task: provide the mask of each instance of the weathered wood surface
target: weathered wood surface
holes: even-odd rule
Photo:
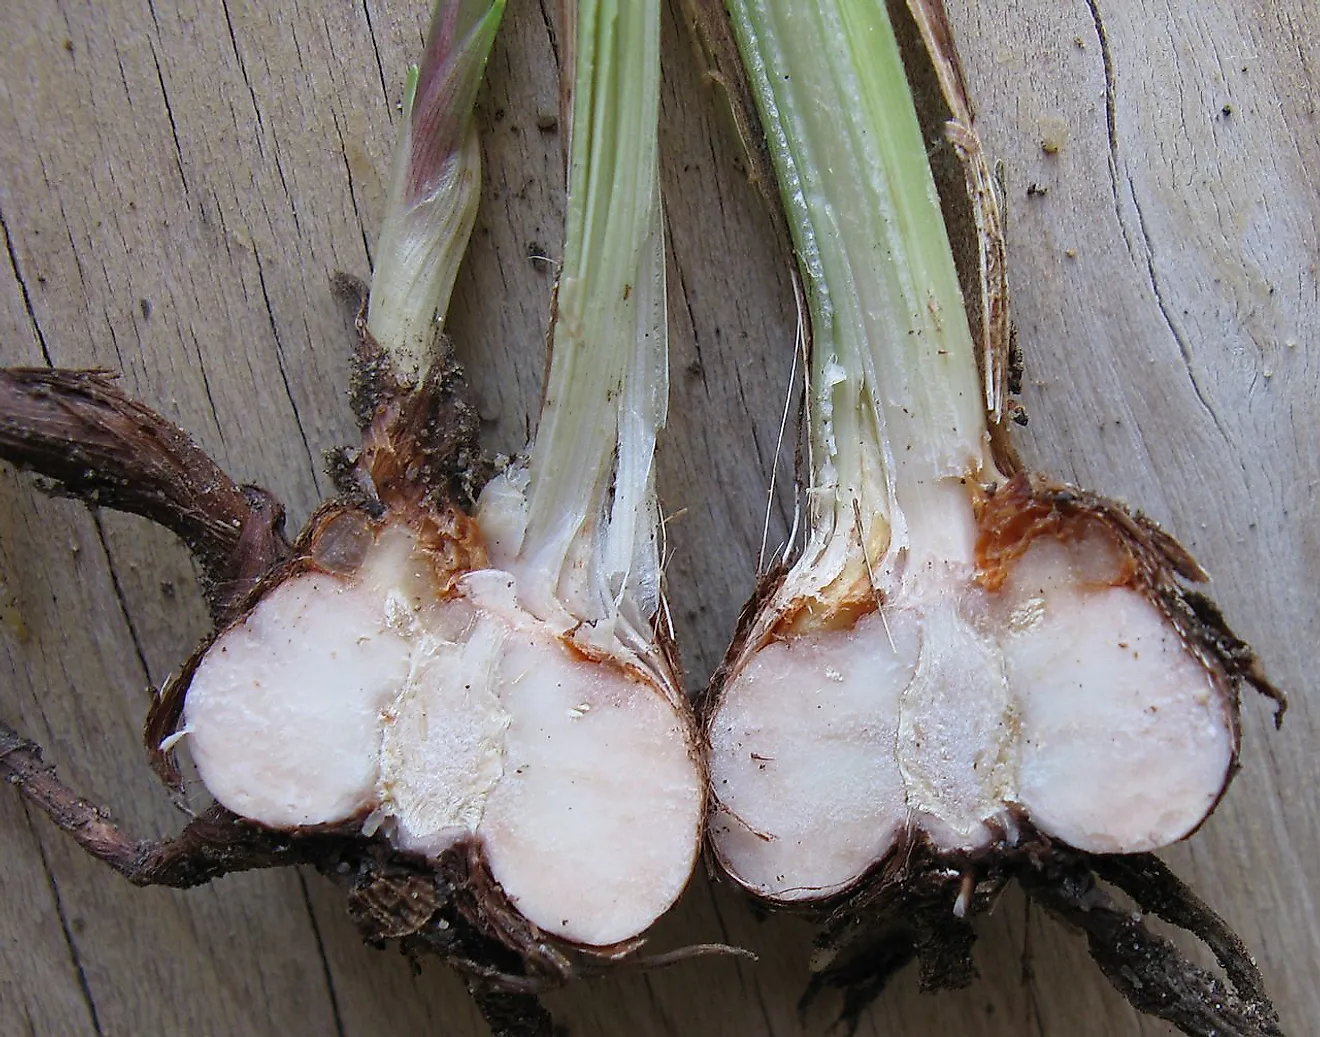
[[[1212,821],[1169,857],[1255,948],[1291,1035],[1311,1033],[1320,1014],[1320,917],[1317,912],[1320,581],[1317,243],[1320,239],[1320,11],[1312,1],[1174,3],[1170,0],[949,0],[990,153],[1002,162],[1010,205],[1010,262],[1032,425],[1018,439],[1033,466],[1140,504],[1197,552],[1232,623],[1259,648],[1294,705],[1277,735],[1260,703],[1246,704],[1244,771]],[[319,456],[354,433],[346,398],[349,328],[327,285],[331,270],[368,274],[404,65],[419,52],[424,3],[381,0],[31,2],[0,5],[0,210],[8,256],[0,258],[0,362],[114,368],[129,391],[180,423],[237,478],[266,485],[289,504],[294,527],[328,489]],[[8,794],[0,795],[0,1034],[466,1035],[482,1029],[458,982],[435,963],[415,977],[402,957],[362,947],[328,883],[293,871],[231,877],[186,894],[129,888]],[[663,114],[672,270],[673,408],[660,462],[668,525],[670,595],[695,687],[717,660],[756,565],[794,329],[788,287],[770,249],[768,225],[736,165],[733,138],[676,15],[669,14]],[[8,468],[0,476],[0,714],[40,740],[74,785],[100,796],[139,834],[167,833],[182,824],[144,763],[138,732],[148,694],[203,634],[205,617],[184,550],[144,523],[46,498]],[[487,155],[482,215],[450,324],[478,388],[492,448],[520,447],[538,397],[549,288],[562,225],[561,135],[541,127],[556,105],[556,39],[545,1],[512,0],[479,111]],[[699,879],[654,945],[720,938],[755,949],[760,962],[704,961],[570,989],[549,999],[573,1035],[804,1033],[793,1008],[808,956],[807,928],[793,919],[758,920],[739,896]],[[1081,943],[1009,896],[981,928],[981,982],[957,996],[923,997],[910,973],[863,1019],[862,1034],[1073,1035],[1164,1034],[1169,1027],[1136,1018],[1092,967]],[[771,517],[770,543],[782,537],[788,511],[781,491]]]

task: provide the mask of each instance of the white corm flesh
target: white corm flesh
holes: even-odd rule
[[[1142,852],[1183,838],[1204,819],[1225,787],[1236,749],[1235,699],[1228,679],[1165,614],[1152,587],[1160,568],[1100,505],[1044,527],[1004,525],[1004,500],[1050,510],[997,467],[985,410],[1001,415],[1002,387],[983,383],[920,127],[884,6],[845,0],[732,0],[730,12],[776,168],[811,312],[809,518],[805,546],[731,651],[706,717],[714,853],[736,881],[769,900],[812,901],[843,893],[888,856],[924,845],[954,861],[1044,836],[1090,852]],[[984,524],[989,507],[998,508],[997,533]],[[987,538],[997,541],[994,565],[984,557]]]
[[[202,781],[221,804],[243,817],[277,829],[361,821],[369,833],[379,828],[399,849],[434,858],[461,842],[478,841],[491,872],[514,907],[543,931],[575,943],[605,947],[637,936],[674,902],[695,864],[703,801],[690,721],[669,690],[639,668],[589,656],[519,605],[512,574],[487,568],[462,574],[443,597],[434,590],[428,554],[401,525],[378,530],[359,570],[349,576],[312,570],[285,580],[210,646],[192,675],[183,727]]]
[[[854,621],[787,624],[738,664],[708,725],[711,779],[718,805],[711,836],[726,868],[749,889],[774,900],[813,900],[847,890],[902,842],[921,836],[940,852],[973,852],[1018,841],[1021,823],[1081,850],[1109,853],[1139,852],[1167,845],[1190,833],[1213,808],[1227,780],[1236,745],[1230,693],[1149,597],[1130,582],[1121,542],[1099,525],[1080,537],[1034,539],[1010,566],[997,590],[987,590],[971,551],[908,574],[883,604]]]

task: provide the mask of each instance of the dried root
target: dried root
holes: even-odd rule
[[[108,811],[70,789],[43,760],[40,748],[0,721],[0,775],[90,854],[136,885],[190,888],[232,872],[295,865],[309,865],[347,888],[350,913],[369,943],[397,942],[408,954],[437,953],[462,973],[496,1035],[551,1037],[550,1017],[536,1000],[535,992],[601,966],[598,955],[559,952],[505,903],[474,845],[461,844],[435,860],[398,852],[382,840],[363,837],[360,818],[345,824],[279,831],[253,824],[216,804],[193,819],[174,839],[137,841],[113,822]],[[291,549],[283,533],[283,508],[267,491],[237,485],[178,427],[123,394],[105,372],[38,369],[0,370],[0,457],[48,479],[48,491],[144,516],[178,534],[199,562],[210,611],[220,627],[231,623],[288,571],[303,542]],[[448,360],[438,367],[427,392],[415,394],[406,407],[380,407],[400,417],[423,463],[381,482],[387,492],[419,495],[421,480],[433,480],[444,492],[462,487],[436,478],[434,467],[465,463],[474,453],[468,412],[459,400],[462,373]],[[153,704],[146,737],[161,772],[177,785],[178,775],[157,747],[179,718],[187,671]]]
[[[834,907],[818,939],[813,975],[799,1008],[816,1008],[829,990],[840,994],[835,1022],[848,1033],[854,1032],[862,1013],[900,969],[916,959],[923,991],[964,988],[974,980],[972,914],[990,909],[1007,883],[1016,879],[1030,900],[1070,928],[1086,934],[1090,954],[1116,989],[1139,1011],[1165,1019],[1191,1037],[1282,1037],[1278,1017],[1257,966],[1243,943],[1222,920],[1153,855],[1096,855],[1056,847],[1037,847],[1008,859],[937,863],[921,850],[914,852],[900,871],[882,872],[871,889],[860,891]],[[1211,950],[1224,974],[1221,979],[1195,964],[1169,940],[1150,931],[1142,915],[1151,914],[1195,936]],[[1101,883],[1110,885],[1133,900],[1136,910],[1119,905]]]
[[[92,507],[105,507],[146,517],[178,535],[202,568],[206,598],[217,622],[230,615],[261,575],[288,556],[283,505],[259,486],[239,486],[177,426],[122,393],[109,372],[32,368],[0,369],[0,458],[45,477],[47,492],[82,500]]]
[[[531,960],[554,967],[539,975],[528,974],[523,957],[485,930],[468,891],[468,873],[481,865],[471,846],[437,863],[398,854],[386,846],[363,839],[356,825],[318,831],[279,833],[249,823],[216,805],[190,822],[177,837],[158,841],[136,841],[121,830],[106,810],[76,794],[59,780],[53,767],[43,763],[40,748],[0,722],[0,774],[93,857],[107,864],[134,885],[188,889],[234,872],[298,865],[310,866],[346,888],[349,911],[365,941],[379,947],[396,940],[408,955],[437,954],[466,976],[474,998],[496,1037],[552,1037],[551,1019],[536,999],[534,991],[564,981],[572,972],[571,964],[542,953]]]

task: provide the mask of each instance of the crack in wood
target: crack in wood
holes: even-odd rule
[[[357,195],[356,182],[348,156],[346,144],[337,113],[332,112],[332,121],[338,137],[349,193],[350,200],[360,233],[368,269],[372,269],[374,265],[373,253],[369,237]]]
[[[287,369],[283,343],[264,273],[264,269],[259,250],[254,243],[252,247],[252,253],[256,266],[262,299],[275,345],[275,355],[283,386],[291,408],[293,417],[306,453],[314,488],[320,493],[319,469],[295,398]]]
[[[361,8],[365,19],[378,73],[382,96],[387,108],[391,108],[390,103],[390,92],[380,52],[378,40],[369,5],[369,0],[361,0]]]
[[[103,555],[119,610],[127,629],[142,676],[144,684],[150,685],[152,679],[143,644],[133,619],[132,614],[117,572],[115,562],[106,535],[101,514],[95,510],[91,510],[90,515]]]
[[[553,56],[556,68],[562,70],[562,62],[554,20],[547,7],[546,0],[537,0],[548,40]]]
[[[1173,318],[1155,268],[1153,243],[1132,177],[1121,175],[1117,121],[1116,77],[1110,41],[1101,13],[1098,0],[1085,0],[1099,45],[1103,69],[1105,116],[1108,146],[1108,164],[1115,215],[1126,246],[1133,263],[1143,268],[1162,320],[1177,348],[1191,387],[1200,407],[1209,418],[1219,435],[1232,447],[1233,441],[1216,410],[1212,405],[1194,370],[1191,345]],[[1125,216],[1120,197],[1120,183],[1126,183],[1127,194],[1136,217],[1136,230],[1143,244],[1144,262],[1138,257],[1131,221]]]
[[[1103,69],[1105,113],[1108,149],[1108,164],[1114,211],[1130,255],[1135,263],[1136,258],[1119,197],[1119,167],[1115,76],[1113,60],[1109,38],[1099,8],[1098,0],[1085,0],[1099,45]]]
[[[327,993],[337,1037],[345,1037],[345,1028],[331,967],[323,938],[302,868],[294,868],[301,891],[303,902],[306,909],[312,933],[320,960]]]
[[[180,183],[183,188],[186,200],[190,192],[189,186],[184,169],[184,160],[178,128],[173,109],[165,82],[162,68],[154,42],[149,40],[148,44],[154,65],[164,107],[169,123],[175,151],[175,160]]]
[[[6,251],[14,279],[19,289],[29,321],[44,361],[49,366],[53,366],[50,351],[36,314],[30,290],[22,271],[7,221],[2,210],[0,210],[0,230],[3,234]]]
[[[89,1016],[93,1031],[99,1037],[105,1037],[92,991],[67,913],[57,879],[51,867],[44,844],[34,824],[29,805],[24,801],[21,806],[53,899],[57,915],[70,960],[76,974],[79,988]]]
[[[1192,347],[1175,322],[1169,308],[1155,267],[1153,242],[1149,233],[1141,206],[1137,199],[1135,186],[1129,177],[1129,192],[1145,248],[1145,268],[1154,298],[1162,319],[1176,345],[1190,385],[1199,404],[1225,442],[1231,447],[1235,444],[1203,389],[1193,367]]]

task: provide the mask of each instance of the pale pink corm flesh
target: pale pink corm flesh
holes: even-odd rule
[[[1067,542],[1043,537],[1030,544],[993,595],[976,584],[970,558],[956,558],[906,580],[901,592],[848,628],[772,638],[738,664],[708,725],[710,778],[716,802],[710,823],[716,852],[731,875],[756,894],[783,901],[814,900],[847,890],[905,839],[921,834],[938,850],[960,852],[1018,840],[1020,817],[1051,838],[1093,853],[1132,853],[1166,846],[1193,831],[1213,808],[1226,783],[1234,752],[1234,729],[1227,692],[1147,597],[1129,586],[1112,586],[1119,561],[1111,535],[1094,533]]]
[[[488,569],[464,576],[458,594],[439,602],[428,592],[424,564],[407,532],[383,533],[353,579],[317,573],[294,576],[270,593],[239,623],[221,634],[199,663],[188,691],[182,730],[203,782],[219,802],[241,816],[277,829],[361,820],[368,834],[380,829],[399,849],[433,857],[460,841],[479,840],[493,876],[515,908],[544,932],[583,945],[608,946],[637,936],[677,900],[696,862],[703,805],[703,784],[689,721],[657,687],[625,666],[585,658],[519,607],[512,575]]]

